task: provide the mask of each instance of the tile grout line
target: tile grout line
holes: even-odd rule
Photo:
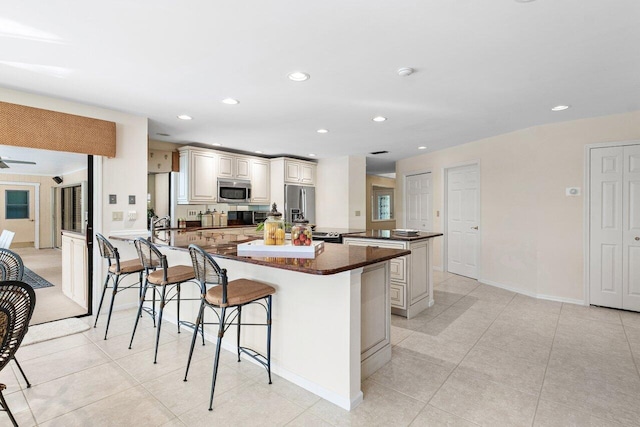
[[[538,393],[538,397],[534,414],[531,425],[534,425],[538,410],[542,392],[546,378],[547,372],[549,365],[554,346],[558,328],[559,328],[560,317],[562,313],[562,309],[565,303],[561,303],[561,305],[556,324],[552,341],[552,343],[547,360],[543,377],[543,380]]]
[[[466,353],[462,358],[459,363],[457,363],[455,367],[434,393],[427,403],[428,406],[432,400],[438,393],[449,379],[454,372],[458,369],[460,365],[472,350],[476,347],[478,343],[499,317],[509,305],[513,300],[517,294],[515,292],[509,301],[503,308],[500,312],[494,319],[487,327],[483,333],[476,340],[474,344]],[[464,420],[469,421],[475,424],[476,423],[458,415],[452,414]],[[440,410],[444,410],[434,405],[431,405]]]

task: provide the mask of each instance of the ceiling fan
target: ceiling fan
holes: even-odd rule
[[[36,163],[32,161],[27,161],[11,160],[7,158],[4,158],[0,157],[0,169],[5,169],[11,167],[6,163],[25,164],[31,164],[35,165]]]

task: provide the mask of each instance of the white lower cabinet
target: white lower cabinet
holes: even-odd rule
[[[390,260],[390,277],[391,281],[390,300],[392,313],[410,318],[415,316],[434,303],[433,296],[431,261],[432,243],[430,238],[419,240],[409,241],[369,238],[359,238],[344,236],[343,244],[363,246],[374,246],[386,248],[411,250],[412,254]]]
[[[62,232],[62,290],[63,294],[84,308],[88,309],[87,294],[88,283],[87,278],[87,247],[84,235],[76,233]]]

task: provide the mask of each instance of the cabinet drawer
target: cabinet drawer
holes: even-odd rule
[[[406,249],[405,243],[401,242],[393,242],[387,241],[380,239],[368,239],[352,238],[345,236],[342,243],[346,244],[358,246],[373,246],[382,248],[401,249]]]
[[[406,256],[395,258],[390,260],[390,273],[391,279],[397,281],[406,282]]]
[[[405,302],[405,286],[401,284],[391,283],[390,286],[390,298],[391,306],[402,309],[406,309]]]

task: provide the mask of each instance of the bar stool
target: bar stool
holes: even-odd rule
[[[106,341],[116,294],[121,291],[132,288],[139,288],[140,298],[142,295],[142,276],[145,269],[139,259],[134,259],[125,261],[121,261],[118,251],[103,235],[96,233],[96,238],[101,256],[108,260],[107,276],[104,283],[103,290],[96,316],[94,326],[96,328],[101,309],[107,288],[110,288],[109,283],[111,279],[112,285],[112,293],[105,332],[104,340]],[[139,273],[139,281],[131,285],[119,289],[120,279],[135,273]]]
[[[184,381],[186,381],[192,357],[199,326],[204,330],[204,307],[212,308],[218,319],[218,323],[206,323],[218,325],[217,343],[213,371],[209,410],[212,411],[212,406],[220,354],[222,339],[226,330],[237,319],[237,361],[240,362],[240,354],[244,353],[251,357],[263,366],[267,371],[270,385],[272,383],[270,370],[272,296],[276,291],[273,287],[261,282],[245,279],[239,279],[228,282],[227,269],[221,269],[211,256],[197,245],[191,244],[189,250],[192,259],[195,276],[201,287],[201,303],[192,339]],[[241,318],[242,308],[250,304],[257,304],[265,308],[267,319],[266,323],[244,323],[244,325],[259,326],[267,326],[267,357],[252,349],[240,346]],[[218,285],[206,290],[207,284],[212,285]],[[219,315],[216,309],[220,310]]]
[[[139,256],[140,261],[147,272],[134,327],[131,338],[129,349],[131,349],[135,334],[146,297],[146,292],[149,286],[153,286],[154,302],[155,305],[155,294],[158,293],[160,297],[160,307],[158,316],[154,360],[154,364],[157,363],[157,354],[163,314],[163,310],[166,304],[177,297],[177,321],[178,333],[180,333],[180,324],[190,325],[189,322],[180,322],[180,285],[185,282],[195,279],[193,267],[183,265],[179,265],[168,267],[166,256],[161,253],[152,243],[147,240],[142,238],[137,238],[134,243]],[[175,291],[169,298],[167,295],[167,287]],[[151,272],[149,271],[159,268],[155,271]]]

